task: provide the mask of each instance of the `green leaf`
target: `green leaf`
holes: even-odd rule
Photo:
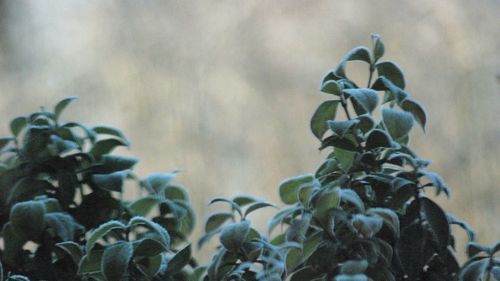
[[[339,136],[333,135],[328,137],[323,140],[321,145],[320,150],[327,148],[327,147],[332,146],[336,148],[339,148],[352,151],[356,151],[357,147],[356,143],[352,140],[354,138],[347,138],[349,137],[341,138]]]
[[[162,267],[163,261],[163,255],[159,254],[158,255],[151,257],[150,257],[143,259],[137,263],[142,273],[150,279],[147,280],[153,280],[153,276],[154,278],[160,271]],[[172,280],[170,279],[165,279],[168,280]]]
[[[334,72],[335,76],[346,78],[345,69],[346,65],[348,61],[357,61],[355,60],[367,62],[369,64],[371,63],[370,52],[366,47],[356,47],[350,51],[342,61],[336,68]]]
[[[57,103],[54,109],[55,119],[58,120],[61,114],[67,106],[68,104],[74,100],[78,99],[78,97],[74,96],[70,97],[68,97],[62,100]]]
[[[82,259],[84,253],[82,247],[78,244],[72,241],[67,241],[65,242],[58,243],[54,246],[56,247],[62,251],[71,258],[72,261],[77,265],[79,264],[81,259]]]
[[[327,123],[328,126],[332,131],[334,135],[340,138],[344,138],[345,135],[360,122],[358,119],[350,119],[352,120],[338,121],[334,121],[328,120]]]
[[[118,242],[111,246],[104,251],[101,262],[101,270],[105,277],[107,281],[121,281],[125,274],[127,273],[129,264],[133,254],[133,248],[131,243],[127,242]]]
[[[134,241],[136,246],[135,245],[134,252],[134,256],[139,257],[152,257],[165,252],[169,250],[164,246],[160,238],[159,240],[153,235],[146,235],[146,237],[138,241]]]
[[[245,210],[244,217],[245,217],[254,211],[265,207],[272,207],[276,208],[278,207],[273,204],[265,202],[257,202],[252,204]]]
[[[424,131],[425,131],[426,119],[426,113],[424,109],[420,104],[413,100],[409,98],[407,98],[402,101],[400,105],[402,109],[406,111],[411,113],[416,121],[417,121]]]
[[[165,190],[172,180],[176,177],[176,173],[174,172],[170,172],[172,173],[155,173],[151,174],[144,179],[142,183],[146,188],[148,191],[153,192],[160,195],[164,195]]]
[[[27,242],[27,239],[21,236],[17,233],[14,230],[11,223],[6,223],[3,227],[2,231],[2,235],[4,242],[4,247],[2,255],[2,261],[6,263],[7,265],[16,266],[19,260],[20,255],[19,255],[22,250],[23,245]]]
[[[93,130],[95,133],[103,135],[108,135],[116,137],[128,144],[129,144],[128,140],[127,139],[121,131],[121,130],[112,127],[106,126],[97,126],[90,129]]]
[[[368,238],[372,237],[380,231],[383,225],[383,219],[379,217],[366,216],[366,215],[361,214],[357,214],[353,216],[352,220],[352,224],[357,231],[363,235],[363,237]]]
[[[15,183],[14,187],[9,191],[7,198],[7,202],[10,206],[18,202],[25,201],[33,199],[38,196],[43,195],[47,191],[54,188],[50,183],[44,180],[40,180],[26,177],[21,179]]]
[[[231,200],[239,206],[242,207],[256,202],[260,202],[261,201],[257,198],[253,196],[242,194],[244,195],[237,195]]]
[[[369,133],[366,143],[366,149],[369,150],[377,148],[387,148],[392,147],[392,143],[391,138],[385,131],[378,129],[373,130]]]
[[[243,214],[240,206],[231,200],[225,198],[219,197],[218,197],[211,200],[208,205],[211,205],[217,202],[223,202],[229,204],[232,208],[233,211],[236,210],[240,216],[241,217],[243,217]]]
[[[38,201],[27,201],[25,202],[18,203],[13,206],[10,216],[10,221],[15,232],[30,240],[37,240],[42,233],[45,227],[44,214],[45,216],[45,207],[43,203]]]
[[[243,244],[246,240],[246,238],[250,230],[250,222],[246,220],[241,222],[228,225],[223,228],[220,237],[220,241],[223,246],[230,252],[237,253],[239,249]]]
[[[357,127],[359,129],[364,133],[366,133],[373,129],[375,127],[376,123],[375,119],[370,115],[366,114],[356,117],[355,119],[359,120]]]
[[[28,118],[23,116],[21,116],[13,119],[10,123],[10,129],[15,138],[16,137],[17,137],[22,130],[27,126],[28,122]]]
[[[467,254],[469,258],[471,258],[478,254],[482,252],[486,254],[489,254],[491,249],[488,247],[475,242],[469,242],[467,245]]]
[[[325,190],[320,193],[315,203],[315,210],[314,215],[322,221],[326,221],[328,218],[328,212],[333,209],[338,208],[340,205],[341,196],[341,192],[339,188],[335,188],[333,189]]]
[[[396,110],[387,108],[383,108],[382,115],[383,122],[389,133],[394,140],[398,140],[403,138],[408,135],[413,125],[413,119],[412,115],[406,112]]]
[[[367,88],[358,88],[356,89],[346,89],[342,91],[346,96],[351,98],[355,110],[358,115],[361,115],[367,113],[371,114],[378,104],[379,99],[377,92],[371,89]]]
[[[370,215],[374,215],[379,217],[383,219],[384,221],[393,232],[397,238],[400,236],[400,224],[398,215],[392,210],[388,208],[369,208],[366,213]]]
[[[16,138],[8,137],[3,137],[5,138],[0,138],[0,150],[1,150],[10,143],[14,141],[15,139]]]
[[[321,89],[321,91],[327,93],[332,94],[338,96],[340,96],[342,92],[341,88],[337,82],[333,80],[329,80],[322,84]]]
[[[107,174],[119,171],[128,170],[133,168],[137,164],[138,160],[137,158],[132,158],[114,155],[108,154],[102,156],[101,163],[93,167],[93,172],[100,174]]]
[[[311,216],[308,212],[308,214],[304,214],[302,218],[295,218],[289,228],[287,229],[286,234],[286,241],[302,243],[306,238],[306,234],[309,227],[311,223]]]
[[[234,217],[232,213],[215,213],[211,215],[210,215],[207,220],[205,226],[205,232],[208,233],[213,231],[217,229],[228,220],[230,219],[234,219]]]
[[[129,210],[136,215],[141,216],[145,216],[149,214],[153,208],[155,208],[161,201],[161,199],[155,196],[146,196],[135,200],[129,203],[128,206]]]
[[[488,266],[488,259],[484,259],[476,260],[466,265],[462,268],[460,273],[459,276],[459,281],[475,281],[482,280],[482,278],[481,278],[484,274]]]
[[[62,241],[66,241],[74,239],[76,229],[77,230],[81,230],[84,228],[76,222],[73,217],[65,213],[61,212],[54,212],[50,213],[46,213],[44,219],[46,224],[53,232],[54,236],[58,237]]]
[[[311,130],[316,137],[321,140],[328,128],[327,121],[335,119],[337,108],[340,101],[334,100],[324,102],[318,107],[311,120],[310,125]]]
[[[167,267],[166,272],[170,274],[172,274],[180,271],[189,263],[191,256],[191,244],[188,244],[188,245],[174,255],[172,259],[167,263]]]
[[[398,65],[393,62],[389,61],[383,61],[385,62],[380,62],[375,65],[376,68],[378,73],[378,76],[383,76],[387,78],[389,80],[395,85],[400,88],[403,89],[405,88],[405,81],[404,76],[401,70]]]
[[[189,195],[187,191],[186,192],[186,188],[181,185],[177,184],[169,184],[164,188],[165,197],[171,200],[179,200],[187,202],[189,202]]]
[[[103,155],[109,153],[114,149],[119,146],[128,146],[128,143],[122,140],[116,139],[112,138],[114,139],[108,139],[97,141],[89,152],[95,159],[100,160]]]
[[[367,276],[363,274],[349,275],[342,274],[335,277],[334,281],[368,281],[368,280]]]
[[[103,237],[113,230],[118,230],[123,231],[128,227],[119,221],[113,220],[105,223],[101,225],[91,233],[87,241],[85,248],[87,253],[90,253],[96,242]]]
[[[13,275],[9,276],[6,280],[7,281],[30,281],[30,279],[25,276],[21,275]]]
[[[340,148],[335,148],[334,152],[335,158],[338,162],[343,171],[349,171],[354,161],[356,154],[356,152],[351,151],[342,149]]]
[[[104,250],[94,250],[91,254],[89,253],[82,257],[79,264],[78,269],[78,275],[86,276],[99,275],[101,274],[101,262]],[[103,278],[102,280],[104,280],[104,275]]]
[[[448,186],[444,183],[444,181],[441,177],[441,176],[436,173],[421,169],[420,171],[422,175],[428,178],[436,189],[436,195],[438,195],[442,192],[444,192],[448,197],[449,195],[449,190]]]
[[[127,175],[127,171],[119,171],[114,173],[106,174],[96,174],[92,175],[92,180],[96,186],[100,188],[101,189],[109,191],[122,192],[122,189],[123,183]]]
[[[442,254],[444,252],[449,244],[450,230],[447,217],[444,211],[434,202],[426,197],[419,198],[420,199],[425,217],[428,222],[437,241]]]
[[[357,208],[360,212],[364,212],[365,211],[365,207],[363,201],[355,191],[351,189],[340,189],[340,195],[341,201],[343,201],[351,204]]]
[[[368,262],[365,260],[350,260],[343,263],[342,262],[341,269],[340,269],[342,274],[352,275],[359,274],[363,273],[368,267]]]
[[[287,207],[289,208],[284,208],[274,215],[272,219],[269,221],[268,226],[268,232],[271,233],[275,227],[279,224],[286,218],[289,216],[290,216],[295,212],[299,210],[299,207]]]
[[[279,194],[282,201],[286,204],[293,204],[298,202],[298,192],[300,187],[306,185],[315,185],[315,180],[314,175],[310,174],[298,176],[286,179],[280,184],[279,189]]]
[[[192,273],[189,280],[192,281],[202,281],[201,277],[206,273],[207,267],[206,265],[202,265],[195,268]]]
[[[168,249],[170,248],[170,236],[166,230],[160,225],[146,218],[138,216],[132,218],[129,222],[128,227],[131,228],[141,225],[146,227],[155,233],[158,234],[161,241],[165,248]]]
[[[379,34],[373,34],[371,35],[372,39],[373,47],[373,53],[375,63],[377,61],[384,55],[385,49],[384,45]]]

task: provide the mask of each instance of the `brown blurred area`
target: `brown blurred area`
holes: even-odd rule
[[[386,58],[396,61],[404,69],[410,94],[425,106],[430,120],[425,136],[419,128],[414,129],[412,144],[423,158],[434,160],[431,169],[442,174],[452,191],[450,200],[440,199],[447,211],[469,223],[476,230],[479,241],[490,243],[500,239],[500,84],[497,77],[500,73],[500,0],[342,1],[51,1],[0,1],[0,136],[9,135],[7,123],[15,116],[29,113],[43,105],[49,107],[65,96],[77,95],[81,99],[69,108],[64,116],[66,120],[77,120],[90,125],[105,124],[121,128],[132,141],[132,149],[119,151],[140,158],[137,172],[144,176],[151,172],[181,169],[178,180],[189,189],[198,215],[198,229],[192,238],[198,238],[203,220],[214,208],[206,206],[210,197],[248,193],[278,203],[277,187],[283,178],[314,171],[325,156],[317,150],[319,143],[309,131],[309,118],[326,95],[318,93],[319,81],[352,47],[370,44],[370,33],[380,33],[386,45]],[[367,73],[355,64],[350,73],[363,79]],[[262,223],[274,212],[266,211],[252,218]],[[454,229],[462,240],[465,235]],[[463,244],[456,249],[462,253]]]

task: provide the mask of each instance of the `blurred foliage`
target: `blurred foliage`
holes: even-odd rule
[[[432,122],[427,127],[425,140],[421,132],[416,132],[412,142],[423,158],[432,158],[436,169],[454,190],[452,202],[438,200],[450,212],[470,223],[477,231],[479,240],[491,243],[500,235],[500,223],[491,224],[500,214],[498,199],[500,136],[500,84],[495,77],[500,73],[500,31],[499,4],[497,0],[347,1],[249,1],[237,3],[227,0],[217,2],[183,1],[148,2],[52,1],[0,1],[0,113],[3,120],[71,94],[80,96],[81,100],[72,110],[72,116],[89,124],[107,123],[120,128],[133,141],[134,155],[145,161],[134,167],[140,175],[149,171],[182,168],[191,176],[178,175],[188,187],[196,187],[192,200],[202,218],[214,207],[206,207],[207,198],[223,195],[228,198],[251,190],[254,195],[276,202],[280,199],[273,188],[287,175],[306,173],[326,156],[317,152],[314,136],[305,134],[310,114],[322,98],[313,94],[318,87],[317,78],[350,48],[365,41],[367,34],[379,31],[391,47],[390,59],[398,61],[412,79],[405,85],[426,107]],[[347,71],[355,78],[364,78],[367,72],[354,62]],[[0,135],[10,134],[6,125],[0,127]],[[129,151],[120,146],[117,151],[129,157]],[[263,220],[256,217],[256,227],[262,229]],[[198,237],[203,230],[197,226],[194,235]],[[203,261],[208,259],[205,253],[198,254]],[[458,236],[457,240],[465,242],[466,236]],[[137,194],[125,193],[127,199]],[[264,210],[264,218],[271,210]]]

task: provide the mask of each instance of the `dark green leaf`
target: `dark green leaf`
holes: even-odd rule
[[[69,241],[65,242],[57,243],[55,246],[58,248],[71,258],[73,262],[77,265],[78,265],[83,256],[83,251],[82,247],[78,244],[72,241]]]
[[[279,187],[279,194],[282,201],[286,204],[293,204],[298,202],[298,192],[300,187],[306,185],[316,185],[314,175],[310,174],[305,174],[307,175],[303,175],[290,178],[287,179],[282,182]]]
[[[321,145],[320,150],[324,149],[330,146],[332,146],[336,148],[339,148],[352,151],[356,151],[357,150],[357,146],[355,142],[351,139],[347,138],[341,138],[335,135],[333,135],[328,137],[323,140]]]
[[[118,139],[107,139],[103,140],[97,141],[89,152],[95,159],[100,160],[103,155],[109,153],[114,149],[119,146],[128,146],[128,143]]]
[[[384,221],[394,233],[396,237],[400,237],[400,224],[398,216],[393,210],[386,208],[369,208],[366,213],[370,215],[374,215],[379,217],[383,219]]]
[[[421,250],[424,249],[424,232],[420,224],[416,223],[402,229],[400,239],[397,245],[397,252],[405,273],[409,277],[408,280],[417,280],[417,278],[423,269],[424,263],[424,251]]]
[[[6,137],[4,138],[0,138],[0,150],[1,150],[10,143],[14,141],[15,139],[16,138]]]
[[[309,228],[311,221],[311,215],[309,213],[302,215],[302,218],[298,218],[294,219],[292,223],[286,232],[286,241],[296,242],[301,243],[306,239],[306,234]]]
[[[364,272],[368,267],[368,262],[365,260],[351,260],[344,262],[341,266],[341,273],[344,274],[351,275],[360,274]]]
[[[205,232],[208,233],[213,231],[217,229],[228,220],[230,219],[234,219],[233,214],[231,213],[215,213],[211,215],[210,215],[207,220],[205,226]]]
[[[316,137],[321,140],[324,134],[328,130],[327,121],[335,119],[337,108],[340,101],[334,100],[324,102],[318,107],[311,120],[310,125],[311,130]]]
[[[426,119],[426,114],[424,108],[419,104],[415,101],[409,98],[405,98],[402,102],[400,106],[404,110],[411,113],[416,121],[418,122],[424,131],[425,131]]]
[[[340,138],[344,138],[345,135],[355,126],[359,123],[359,119],[350,119],[352,120],[340,121],[334,121],[328,120],[327,123],[328,126],[332,131],[334,135]]]
[[[379,34],[372,34],[373,50],[374,61],[376,62],[377,61],[384,55],[385,49],[384,45],[381,39]]]
[[[339,96],[341,95],[341,88],[336,81],[332,80],[328,80],[330,81],[326,81],[321,87],[321,91],[327,93]]]
[[[322,221],[328,220],[328,212],[333,209],[338,208],[340,205],[341,196],[341,192],[339,188],[334,189],[326,190],[319,194],[317,199],[315,203],[315,216]]]
[[[10,191],[7,198],[8,205],[12,205],[18,202],[25,201],[33,199],[37,196],[39,196],[43,194],[49,190],[54,188],[50,183],[44,180],[40,180],[31,178],[23,178],[18,181]]]
[[[398,140],[408,135],[413,125],[413,119],[412,115],[406,112],[387,108],[383,108],[382,115],[383,122],[385,127],[394,140]]]
[[[256,202],[260,202],[262,201],[257,198],[249,195],[242,194],[244,195],[239,195],[234,197],[232,200],[235,203],[239,206],[242,207]]]
[[[121,281],[123,277],[124,277],[128,270],[129,263],[132,258],[133,252],[133,248],[131,243],[127,242],[118,242],[111,246],[104,251],[101,262],[101,270],[105,277],[107,281]]]
[[[211,200],[208,205],[211,205],[217,202],[223,202],[229,204],[232,208],[233,211],[236,210],[240,216],[241,217],[243,217],[243,214],[240,206],[231,200],[225,198],[219,197],[218,197]]]
[[[352,220],[352,224],[357,231],[362,234],[365,238],[369,238],[376,234],[381,230],[383,223],[383,219],[379,217],[366,216],[362,214],[357,214],[355,215],[354,215]]]
[[[128,227],[131,228],[141,225],[142,226],[144,226],[152,231],[157,234],[161,242],[167,250],[170,248],[170,236],[166,230],[160,225],[146,218],[138,216],[132,218],[129,222]]]
[[[84,229],[83,227],[76,222],[73,217],[65,213],[61,212],[54,212],[52,213],[46,213],[44,219],[46,224],[53,233],[54,236],[58,237],[62,241],[66,241],[74,239],[75,231]]]
[[[158,274],[161,269],[163,262],[163,256],[162,254],[158,254],[158,255],[150,257],[140,260],[137,264],[144,275],[150,279],[146,279],[148,280],[154,280],[153,277],[154,277]],[[164,279],[169,281],[173,279]]]
[[[220,241],[223,246],[230,252],[237,253],[240,247],[243,245],[250,230],[250,222],[245,220],[241,222],[228,225],[223,228],[220,237]]]
[[[92,175],[92,180],[97,187],[104,190],[111,191],[122,192],[122,189],[123,183],[126,177],[127,173],[126,171],[119,171],[109,174],[96,174]]]
[[[10,123],[10,129],[15,138],[16,137],[17,137],[22,130],[27,126],[28,122],[28,118],[24,117],[25,116],[21,116],[13,119]]]
[[[366,62],[370,64],[371,63],[370,52],[366,47],[356,47],[350,51],[342,61],[336,68],[334,71],[334,75],[338,77],[342,77],[344,78],[346,77],[345,70],[346,65],[348,61],[353,61],[357,60]]]
[[[116,137],[128,144],[130,143],[128,141],[122,132],[118,129],[112,127],[106,126],[95,126],[97,127],[93,127],[92,129],[95,133],[100,134],[108,135]]]
[[[378,73],[378,76],[383,76],[387,78],[389,80],[395,85],[400,88],[403,89],[405,88],[405,81],[404,76],[401,70],[398,65],[393,62],[389,61],[383,61],[385,62],[380,62],[375,65]]]
[[[334,281],[368,281],[368,280],[367,276],[363,274],[359,274],[351,275],[342,274],[335,277]]]
[[[136,215],[141,216],[145,216],[154,208],[161,202],[161,199],[155,196],[146,196],[135,200],[129,203],[128,207],[130,211]]]
[[[186,189],[186,188],[181,185],[177,184],[169,184],[164,188],[165,197],[171,200],[178,200],[182,201],[189,202],[189,195]]]
[[[78,268],[78,275],[89,276],[96,275],[100,275],[101,273],[101,262],[104,250],[94,250],[91,254],[87,253],[80,261]],[[97,279],[100,280],[104,280],[104,276],[102,276],[102,279]]]
[[[172,173],[154,173],[147,176],[145,180],[141,183],[145,186],[148,191],[153,192],[157,194],[162,195],[164,194],[165,190],[172,180],[176,177],[176,173],[174,172],[170,172]]]
[[[118,230],[123,231],[128,227],[119,221],[113,220],[114,221],[109,221],[101,225],[91,233],[88,239],[86,244],[85,249],[87,253],[90,253],[96,242],[107,234],[111,231],[114,230]]]
[[[100,174],[107,174],[119,171],[128,170],[133,168],[138,161],[138,159],[108,154],[102,156],[101,163],[93,167],[93,172]]]
[[[252,204],[245,210],[244,217],[245,217],[249,214],[256,210],[261,209],[259,208],[270,207],[278,208],[273,204],[265,202],[257,202]]]
[[[166,272],[170,274],[175,273],[181,270],[189,263],[191,256],[191,244],[188,244],[188,245],[174,255],[174,257],[167,263],[167,267]]]
[[[342,91],[347,97],[351,97],[353,104],[355,110],[358,115],[361,115],[367,113],[371,114],[376,107],[377,107],[379,98],[378,97],[377,92],[371,89],[367,88],[359,88],[355,89],[346,89]]]
[[[449,244],[450,230],[447,217],[444,211],[434,202],[426,197],[419,198],[420,199],[425,217],[428,222],[437,241],[441,252],[445,251]]]
[[[467,245],[467,254],[470,259],[479,253],[489,254],[489,253],[491,249],[488,247],[475,242],[469,242]]]
[[[58,120],[60,116],[63,111],[71,101],[78,99],[78,97],[72,96],[73,97],[68,97],[62,100],[57,103],[54,109],[55,119]]]
[[[15,232],[13,228],[11,223],[6,223],[3,227],[2,231],[2,235],[4,242],[4,246],[2,256],[2,261],[6,263],[7,265],[16,266],[19,260],[19,254],[22,250],[23,245],[27,242],[27,239]]]
[[[13,206],[10,216],[10,220],[12,224],[13,230],[20,235],[28,239],[32,240],[36,240],[41,234],[44,229],[45,225],[44,217],[45,213],[45,207],[43,203],[38,201],[27,201],[25,202],[18,203]]]
[[[379,147],[385,148],[392,147],[392,143],[391,138],[385,131],[378,129],[373,130],[369,133],[366,143],[366,149],[370,150],[376,148],[381,148]]]
[[[341,201],[343,201],[351,204],[357,208],[360,212],[364,212],[365,208],[363,201],[355,191],[351,189],[340,189],[340,195]]]
[[[137,240],[136,246],[134,249],[134,256],[139,257],[152,257],[165,252],[168,251],[168,248],[165,248],[165,245],[163,245],[162,241],[153,235],[147,235],[146,237],[138,241]]]
[[[475,281],[482,280],[481,276],[482,277],[488,266],[488,259],[480,259],[482,260],[477,260],[470,263],[463,267],[460,273],[459,277],[459,281]]]

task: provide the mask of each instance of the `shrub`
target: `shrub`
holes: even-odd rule
[[[276,205],[247,195],[239,195],[231,199],[215,198],[209,204],[227,204],[227,209],[210,215],[205,222],[205,233],[198,242],[199,247],[214,236],[218,236],[220,244],[209,265],[198,266],[191,255],[191,244],[187,239],[193,228],[195,219],[186,188],[172,182],[177,172],[157,173],[141,178],[132,171],[137,159],[112,154],[116,147],[130,145],[120,130],[106,126],[88,127],[80,123],[59,121],[61,114],[74,97],[61,100],[51,112],[43,109],[33,114],[14,118],[9,124],[13,136],[0,139],[0,223],[4,245],[1,249],[0,280],[188,280],[192,281],[253,280],[275,281],[416,280],[500,280],[500,259],[494,256],[500,251],[500,244],[489,247],[474,242],[474,233],[467,225],[447,213],[425,193],[433,189],[437,195],[449,195],[449,190],[441,177],[428,169],[430,162],[422,159],[409,147],[409,133],[415,123],[424,129],[427,121],[425,110],[405,89],[405,78],[398,65],[390,61],[379,61],[384,54],[384,45],[378,36],[374,35],[372,51],[363,46],[351,50],[336,68],[327,73],[321,84],[321,90],[331,98],[320,105],[311,119],[311,130],[321,143],[320,149],[329,151],[326,160],[315,172],[286,179],[279,186],[279,194],[284,205],[270,221],[268,234],[261,233],[252,227],[248,215],[259,209]],[[469,238],[467,253],[470,259],[461,268],[455,257],[455,241],[450,229],[451,224],[464,228]],[[369,69],[368,85],[363,88],[345,74],[348,61],[363,61]],[[133,201],[123,200],[123,192],[135,186],[142,194]],[[337,118],[337,111],[342,111],[345,118]],[[380,110],[380,120],[373,114]],[[384,98],[379,102],[380,92]]]

